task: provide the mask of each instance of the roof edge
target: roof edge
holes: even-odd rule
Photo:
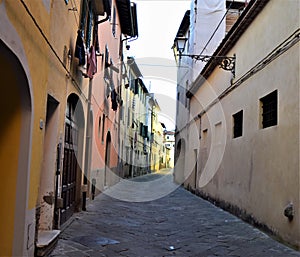
[[[244,11],[229,31],[213,54],[213,56],[225,56],[229,52],[244,33],[270,0],[252,0],[247,6]],[[193,97],[193,96],[218,65],[213,59],[210,59],[193,83],[190,89],[187,91],[186,96],[189,98]]]

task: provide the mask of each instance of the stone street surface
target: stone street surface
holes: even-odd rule
[[[101,194],[88,204],[86,212],[77,213],[68,227],[61,233],[59,241],[50,256],[54,257],[63,256],[68,256],[72,257],[83,256],[99,257],[103,256],[154,257],[170,256],[191,257],[197,256],[201,257],[216,256],[261,256],[265,257],[274,256],[282,257],[293,256],[300,256],[300,253],[279,243],[257,229],[206,201],[175,185],[171,182],[172,176],[167,169],[157,174],[152,174],[133,179],[134,184],[127,184],[129,181],[122,181],[117,185],[115,190],[110,188],[107,192],[111,196]],[[143,203],[142,198],[147,199]],[[137,187],[140,191],[136,191]]]

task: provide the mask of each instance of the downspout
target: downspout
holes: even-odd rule
[[[91,102],[92,94],[93,78],[89,78],[89,88],[88,95],[87,114],[87,118],[86,137],[85,158],[84,173],[84,177],[83,181],[84,189],[82,193],[82,210],[86,212],[86,203],[87,191],[88,177],[87,179],[88,174],[89,162],[89,157],[90,153],[89,151],[91,142],[90,127],[90,116]],[[95,26],[97,26],[102,23],[108,20],[109,19],[109,15],[105,12],[107,16],[103,19],[95,22]]]
[[[56,169],[56,177],[55,192],[54,209],[54,222],[53,226],[56,230],[58,228],[59,224],[59,215],[58,200],[58,196],[59,180],[61,169],[61,155],[62,143],[60,138],[60,141],[58,145],[57,146],[57,152]]]
[[[124,177],[123,172],[121,176],[121,171],[123,171],[123,160],[122,162],[123,155],[123,150],[122,146],[123,146],[121,138],[121,108],[123,108],[122,96],[122,92],[123,74],[123,63],[124,59],[123,54],[123,43],[121,39],[121,45],[122,49],[121,53],[122,53],[120,57],[121,61],[120,70],[120,82],[118,92],[120,101],[119,106],[118,125],[118,173],[119,179],[121,178],[123,179]],[[121,154],[122,152],[122,156]],[[122,158],[120,158],[121,156]]]
[[[150,144],[150,173],[152,173],[152,156],[153,144],[154,140],[153,125],[153,119],[154,111],[154,107],[152,104],[151,109],[151,117],[150,121],[151,127],[150,139],[151,137]],[[155,163],[154,165],[154,173],[155,171]]]
[[[95,25],[98,25],[108,20],[110,16],[105,12],[106,13],[106,17],[103,19],[99,21],[97,21],[96,20]]]

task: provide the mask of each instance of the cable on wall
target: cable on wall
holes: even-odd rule
[[[297,29],[294,33],[285,40],[279,45],[272,50],[269,54],[262,59],[253,67],[244,74],[238,80],[225,90],[218,96],[203,110],[193,119],[184,126],[181,130],[176,133],[178,133],[190,125],[192,121],[193,122],[196,121],[216,104],[223,98],[235,89],[241,85],[247,80],[263,69],[288,50],[300,41],[300,29]]]
[[[201,52],[200,55],[202,55],[204,51],[214,36],[222,23],[222,22],[226,17],[228,13],[231,8],[231,7],[235,0],[232,0],[232,1],[227,9],[227,10],[219,23],[211,36]]]
[[[37,28],[51,50],[66,72],[67,72],[68,76],[72,78],[72,81],[75,86],[84,98],[86,102],[88,100],[80,88],[75,79],[65,65],[48,39],[43,31],[34,17],[28,8],[24,0],[20,0],[20,1],[28,14],[31,18],[36,27]]]

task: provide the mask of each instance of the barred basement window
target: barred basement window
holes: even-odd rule
[[[266,128],[268,127],[277,125],[277,108],[278,103],[277,96],[277,90],[276,90],[271,93],[260,99],[261,107],[261,120],[262,128]]]
[[[240,111],[233,115],[233,138],[241,137],[243,133],[243,110]]]

